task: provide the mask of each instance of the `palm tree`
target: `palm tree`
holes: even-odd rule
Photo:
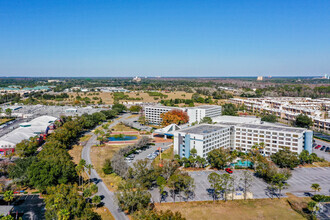
[[[320,185],[316,183],[315,183],[311,185],[311,189],[315,191],[314,192],[315,194],[317,190],[319,192],[321,189]]]
[[[89,176],[89,182],[91,182],[91,169],[93,169],[93,165],[91,164],[87,164],[86,166],[85,164],[85,168],[87,168]]]

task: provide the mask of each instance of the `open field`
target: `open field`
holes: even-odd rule
[[[73,159],[72,160],[75,164],[79,164],[79,162],[81,159],[81,157],[83,146],[79,145],[73,145],[71,149],[69,150],[68,151],[68,152]]]
[[[115,219],[112,215],[110,211],[105,207],[98,207],[100,208],[95,208],[92,210],[100,215],[102,220],[115,220]]]
[[[104,103],[107,104],[114,104],[113,93],[107,92],[85,92],[87,93],[81,92],[78,93],[72,92],[69,93],[70,98],[65,100],[68,102],[71,102],[75,100],[75,97],[79,95],[81,98],[87,97],[91,99],[91,101],[97,102],[99,100],[95,100],[92,98],[101,98]],[[143,100],[120,100],[121,103],[144,102],[152,102],[156,103],[160,101],[160,97],[156,96],[151,96],[147,93],[141,92],[132,92],[128,93],[124,94],[127,95],[131,98],[140,98]],[[169,92],[161,91],[161,93],[168,96],[167,98],[162,98],[165,99],[191,99],[193,93],[188,93],[180,91],[176,92]]]
[[[179,211],[186,219],[193,220],[209,220],[216,219],[237,220],[242,219],[246,220],[253,219],[295,219],[293,220],[305,219],[304,217],[293,210],[287,200],[287,199],[259,199],[255,200],[250,200],[248,201],[240,200],[223,202],[225,201],[216,201],[214,204],[212,201],[208,202],[196,202],[168,203],[156,204],[156,210],[165,210],[169,209],[174,212]],[[304,201],[307,198],[298,198],[296,199]]]
[[[94,167],[94,168],[100,176],[110,191],[114,191],[117,190],[118,185],[121,181],[121,177],[113,173],[108,175],[103,173],[103,172],[102,168],[105,160],[108,159],[112,158],[113,154],[121,148],[125,146],[126,145],[106,145],[102,147],[97,146],[93,146],[91,150],[91,160]]]
[[[116,132],[125,131],[135,131],[136,133],[136,130],[125,125],[121,123],[118,123],[118,124],[111,128],[111,130]]]

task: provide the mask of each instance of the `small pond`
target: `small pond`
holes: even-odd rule
[[[136,136],[128,136],[124,135],[126,136],[116,137],[111,137],[110,136],[109,141],[126,141],[138,139],[137,138]]]

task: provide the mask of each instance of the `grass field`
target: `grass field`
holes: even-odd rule
[[[106,145],[102,147],[93,146],[91,150],[91,160],[94,167],[94,168],[100,176],[110,191],[114,191],[117,190],[118,184],[120,183],[121,179],[122,178],[115,174],[104,174],[102,168],[105,160],[108,159],[112,158],[113,154],[121,148],[125,146],[126,145]]]
[[[264,199],[244,201],[245,200],[229,201],[226,202],[222,201],[216,201],[214,204],[212,201],[208,202],[198,202],[172,203],[168,203],[156,204],[156,210],[165,210],[169,209],[173,211],[173,212],[178,211],[187,219],[192,220],[211,220],[215,219],[238,220],[242,219],[246,220],[263,219],[269,219],[280,220],[284,219],[288,220],[290,219],[294,220],[305,219],[304,217],[292,209],[288,202],[286,198],[280,199]],[[300,199],[306,199],[304,198],[297,198]]]
[[[125,125],[121,123],[118,123],[118,124],[111,128],[111,130],[116,132],[127,131],[136,131],[136,130]]]
[[[172,160],[174,158],[173,151],[173,146],[170,147],[170,148],[164,151],[161,155],[162,160]],[[159,164],[160,162],[160,155],[158,155],[153,162],[153,165]]]
[[[75,164],[79,164],[79,162],[81,159],[81,155],[83,147],[84,146],[78,145],[73,145],[71,149],[69,150],[68,151],[68,152],[73,159],[72,159]]]
[[[13,119],[4,118],[0,118],[0,125],[12,120]]]
[[[105,207],[100,207],[98,208],[94,208],[93,211],[94,211],[100,215],[102,220],[115,220],[115,219],[112,215],[110,211]]]
[[[93,97],[101,98],[104,103],[107,104],[113,104],[114,102],[113,96],[112,93],[106,92],[86,92],[88,93],[81,92],[77,93],[73,92],[69,93],[70,98],[65,101],[70,102],[74,101],[76,96],[78,95],[82,97],[82,98],[87,97],[91,99],[91,100],[96,102],[99,100],[93,100]],[[131,98],[140,98],[143,100],[120,100],[120,102],[156,102],[156,103],[162,100],[158,97],[154,96],[149,96],[149,94],[148,93],[140,92],[138,93],[132,92],[130,93],[125,93],[125,95],[127,95]],[[191,99],[193,93],[179,92],[171,92],[167,93],[163,91],[161,93],[168,96],[168,97],[163,99],[177,99],[175,98],[184,99]]]

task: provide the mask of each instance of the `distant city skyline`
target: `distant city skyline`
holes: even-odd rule
[[[44,1],[38,0],[24,1],[4,0],[0,2],[0,77],[142,77],[215,77],[300,76],[323,76],[330,73],[330,1],[294,0],[290,1],[280,0],[259,1],[255,0],[247,1],[240,0],[234,1],[216,0],[198,1],[192,0],[172,1],[129,1],[87,0],[83,1],[73,0]]]

